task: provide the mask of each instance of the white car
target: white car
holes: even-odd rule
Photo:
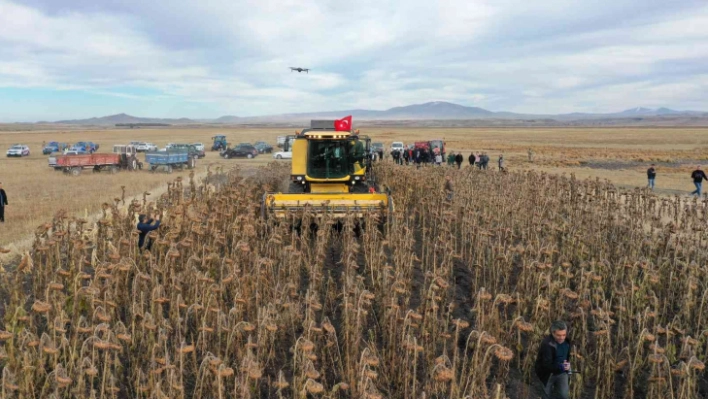
[[[205,148],[203,143],[193,143],[197,150],[201,152],[205,151]]]
[[[142,142],[135,145],[135,147],[137,152],[144,152],[157,151],[157,146],[152,143],[148,143]]]
[[[7,157],[18,157],[29,156],[30,154],[30,150],[28,146],[27,145],[15,144],[8,149],[6,153]]]
[[[392,145],[391,143],[390,152],[397,151],[401,151],[405,150],[405,146],[403,142],[393,142]]]
[[[278,151],[280,152],[276,152],[272,155],[274,159],[291,159],[292,157],[292,151]]]

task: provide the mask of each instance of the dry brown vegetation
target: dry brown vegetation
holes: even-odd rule
[[[660,190],[669,189],[669,194],[693,191],[688,174],[696,162],[707,159],[708,153],[708,129],[694,128],[442,128],[363,128],[362,132],[389,145],[393,141],[409,142],[436,137],[445,137],[450,149],[456,151],[486,151],[491,154],[493,167],[499,153],[504,153],[507,166],[510,170],[530,169],[555,173],[573,173],[579,178],[601,178],[623,186],[642,186],[646,184],[644,172],[647,162],[659,162],[657,186]],[[175,176],[142,172],[118,174],[114,176],[97,176],[87,173],[72,179],[54,172],[47,167],[46,156],[41,155],[41,144],[45,141],[75,142],[85,140],[97,141],[108,152],[113,145],[133,141],[149,141],[163,147],[168,142],[202,142],[208,146],[213,135],[223,133],[234,143],[264,140],[275,143],[276,136],[293,133],[293,128],[198,128],[180,127],[161,129],[117,129],[79,130],[75,127],[66,127],[67,130],[19,131],[17,125],[3,125],[0,137],[0,151],[15,143],[29,144],[33,152],[29,158],[11,159],[0,156],[0,179],[8,193],[11,204],[7,209],[7,222],[0,227],[0,246],[29,239],[35,226],[51,218],[57,209],[65,209],[73,216],[93,215],[100,210],[100,204],[122,194],[121,186],[125,186],[125,195],[131,197],[163,186]],[[260,167],[271,160],[270,156],[261,156],[254,160],[222,160],[214,153],[208,153],[207,158],[198,163],[197,176],[202,176],[208,166],[241,164]],[[527,148],[534,151],[534,163],[527,162]],[[16,248],[20,253],[24,246],[20,245]]]
[[[32,250],[15,267],[3,269],[0,297],[5,310],[0,335],[1,398],[25,397],[248,398],[535,398],[533,369],[536,347],[554,318],[568,319],[576,349],[572,364],[583,373],[572,377],[572,398],[706,398],[704,366],[708,355],[706,203],[697,199],[663,198],[637,191],[623,193],[609,184],[526,171],[497,173],[427,167],[418,170],[386,164],[376,167],[377,180],[391,188],[397,207],[382,230],[371,221],[358,235],[350,219],[339,232],[320,220],[318,231],[298,233],[287,224],[259,218],[261,193],[278,188],[290,172],[285,164],[272,164],[249,179],[237,171],[207,176],[206,184],[185,177],[173,182],[161,197],[134,200],[124,212],[115,200],[104,204],[96,226],[62,212],[36,230]],[[152,252],[138,252],[134,225],[136,212],[164,213],[164,226],[157,232]],[[451,174],[456,190],[453,202],[445,202],[442,188],[443,174]],[[308,212],[294,216],[309,220]]]

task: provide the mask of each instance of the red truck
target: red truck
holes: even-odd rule
[[[434,162],[434,153],[440,152],[445,161],[446,154],[445,141],[441,139],[434,139],[429,141],[419,141],[414,143],[414,149],[424,149],[430,157],[423,162]],[[430,154],[431,150],[433,154]]]
[[[56,169],[61,170],[65,173],[69,173],[75,176],[79,175],[83,169],[91,169],[95,172],[108,171],[112,173],[116,173],[121,169],[134,170],[142,168],[142,163],[137,161],[135,148],[132,146],[116,145],[114,148],[114,153],[99,153],[80,155],[66,155],[54,158],[55,160],[50,159],[50,165]]]

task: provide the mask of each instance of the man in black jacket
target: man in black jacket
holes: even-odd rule
[[[571,342],[567,337],[567,327],[564,321],[555,321],[551,324],[550,333],[540,344],[535,365],[535,370],[537,375],[543,384],[544,394],[544,399],[551,399],[555,398],[564,399],[569,399],[569,388],[568,379],[571,368],[569,361],[570,355]]]
[[[468,158],[468,161],[471,167],[473,167],[475,165],[476,159],[474,152],[473,154],[472,152]]]
[[[691,175],[693,181],[696,188],[691,194],[693,195],[694,194],[700,197],[701,196],[702,182],[704,180],[708,180],[708,178],[704,172],[701,169],[700,165],[699,165],[696,170],[693,171]]]
[[[653,191],[654,190],[656,174],[655,165],[653,163],[647,171],[648,184],[648,188]]]
[[[7,198],[7,194],[6,193],[2,187],[2,183],[0,183],[0,222],[4,223],[4,209],[8,204]]]
[[[455,162],[457,165],[458,169],[462,168],[461,167],[461,165],[464,159],[464,158],[460,151],[455,157]]]

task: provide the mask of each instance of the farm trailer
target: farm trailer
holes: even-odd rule
[[[125,145],[116,145],[114,148],[114,153],[105,153],[78,155],[67,155],[49,158],[49,165],[58,170],[77,176],[85,169],[91,168],[95,172],[108,171],[112,173],[117,173],[120,169],[133,170],[142,169],[142,162],[137,161],[135,146]]]
[[[192,156],[186,151],[157,151],[145,153],[145,162],[149,164],[149,170],[154,173],[160,166],[167,173],[171,173],[174,168],[184,169],[185,167],[188,169],[193,169],[196,165],[196,158]]]
[[[95,172],[108,171],[112,173],[117,173],[121,168],[121,158],[119,154],[112,154],[68,155],[57,157],[56,160],[55,169],[61,170],[65,173],[68,173],[77,176],[81,173],[83,169],[91,169]]]

